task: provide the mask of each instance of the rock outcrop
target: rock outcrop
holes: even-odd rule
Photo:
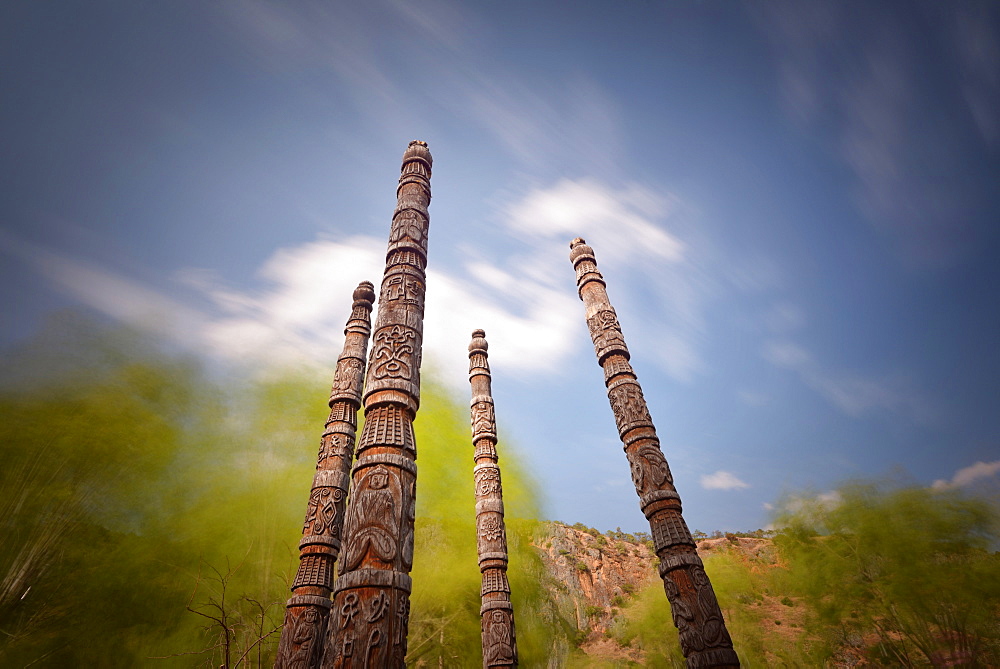
[[[576,628],[584,632],[603,632],[630,596],[656,578],[656,557],[651,547],[640,541],[611,538],[592,530],[588,531],[553,522],[548,535],[540,540],[536,546],[554,581],[553,599],[562,618],[576,621]]]

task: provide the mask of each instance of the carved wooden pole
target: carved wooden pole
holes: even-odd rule
[[[319,666],[331,604],[330,595],[334,580],[334,565],[340,550],[344,515],[354,450],[358,410],[361,405],[361,396],[368,341],[371,330],[370,317],[375,297],[372,283],[365,281],[354,290],[352,312],[346,326],[344,347],[337,363],[329,401],[331,411],[322,435],[315,474],[307,508],[300,548],[300,562],[292,588],[294,595],[288,600],[284,624],[275,665],[275,669],[313,669]]]
[[[482,575],[481,595],[482,599],[481,612],[483,659],[484,669],[492,667],[512,668],[517,666],[517,655],[513,608],[510,599],[510,589],[506,573],[508,560],[500,471],[497,462],[495,417],[485,331],[478,329],[473,332],[469,350],[470,365],[472,436],[475,462],[474,470],[479,564]]]
[[[412,425],[419,403],[419,369],[421,360],[430,183],[432,157],[424,142],[413,141],[404,153],[392,224],[364,394],[365,422],[359,443],[345,525],[345,535],[323,663],[327,667],[403,667],[406,648],[413,551],[416,480],[416,448]]]
[[[614,310],[607,297],[605,281],[598,270],[593,250],[580,237],[571,242],[570,259],[576,271],[579,296],[585,305],[587,322],[598,360],[604,371],[608,395],[629,464],[641,508],[650,525],[656,552],[660,560],[659,570],[671,608],[673,621],[679,632],[680,644],[689,668],[740,666],[715,595],[691,535],[681,514],[681,500],[673,484],[672,476],[663,454],[637,378],[629,362],[630,356]]]

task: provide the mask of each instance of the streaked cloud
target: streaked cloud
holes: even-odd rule
[[[167,295],[163,292],[93,263],[66,255],[27,241],[0,230],[0,249],[19,258],[49,280],[57,290],[114,319],[179,339],[187,337],[190,333],[199,331],[208,316],[203,312]]]
[[[637,349],[652,352],[661,369],[678,381],[689,381],[704,365],[699,351],[704,334],[704,310],[715,291],[704,249],[689,244],[672,230],[687,230],[687,210],[679,198],[631,183],[616,188],[595,179],[561,180],[549,187],[533,189],[507,207],[503,220],[506,229],[526,242],[532,250],[522,266],[534,268],[557,268],[568,265],[568,241],[580,235],[594,248],[598,263],[608,279],[609,295],[619,314],[628,341]],[[554,274],[552,286],[564,290],[567,283],[563,273]],[[630,314],[641,314],[641,318],[629,319]]]
[[[788,302],[777,302],[770,307],[763,315],[763,321],[766,328],[771,332],[777,334],[782,334],[800,329],[805,325],[806,319],[804,311],[795,305]]]
[[[795,368],[799,368],[812,362],[812,356],[806,351],[798,345],[788,341],[769,341],[765,346],[763,353],[765,359],[780,367]]]
[[[875,410],[887,410],[900,413],[919,423],[933,422],[938,416],[938,410],[919,393],[907,379],[901,376],[880,378],[854,371],[833,370],[819,363],[809,351],[789,340],[770,340],[765,343],[762,353],[764,359],[779,367],[794,371],[803,383],[818,393],[833,405],[848,415],[857,417]]]
[[[700,481],[702,488],[709,490],[732,490],[750,488],[749,484],[743,481],[730,472],[722,470],[715,472],[715,473],[701,476]]]
[[[741,403],[751,407],[760,407],[768,405],[771,401],[771,397],[763,393],[743,390],[737,392],[737,398]]]
[[[842,496],[839,491],[834,490],[818,494],[815,499],[825,506],[829,508],[839,505],[842,500]]]
[[[805,510],[821,511],[834,509],[842,502],[842,494],[836,490],[830,490],[813,495],[792,495],[782,498],[777,505],[765,504],[764,509],[769,510],[777,509],[779,513],[798,514]]]
[[[975,482],[994,477],[1000,473],[1000,460],[988,462],[979,461],[969,466],[957,470],[951,480],[946,480],[940,479],[933,482],[932,488],[942,490],[967,486]]]
[[[653,221],[671,214],[671,199],[635,185],[613,189],[593,179],[570,180],[564,178],[551,187],[532,190],[507,210],[507,227],[514,233],[529,239],[557,239],[565,244],[574,237],[583,236],[599,251],[599,263],[652,258],[676,263],[683,258],[684,244]]]
[[[995,27],[999,12],[989,3],[951,3],[901,9],[891,5],[867,6],[870,11],[857,12],[839,3],[756,2],[750,9],[772,44],[780,77],[780,94],[790,117],[811,133],[824,137],[830,150],[854,172],[856,204],[878,231],[891,239],[904,261],[922,267],[953,263],[974,247],[975,229],[969,220],[982,214],[992,190],[967,178],[956,166],[963,164],[977,142],[995,145],[998,133],[995,110],[1000,102],[1000,42]],[[923,13],[919,20],[944,27],[942,38],[956,57],[936,61],[958,85],[945,90],[928,87],[920,42],[895,12]],[[939,124],[937,113],[945,104],[949,109],[967,107],[970,123]]]
[[[666,265],[684,263],[684,245],[662,227],[661,221],[671,214],[671,200],[634,185],[616,190],[593,179],[580,181],[562,180],[550,187],[533,189],[509,206],[503,226],[513,236],[531,240],[528,254],[503,255],[492,249],[482,249],[461,267],[429,267],[425,322],[425,358],[447,378],[464,379],[467,363],[466,349],[471,330],[480,327],[487,329],[493,362],[513,374],[529,375],[555,372],[580,341],[583,313],[573,287],[568,258],[568,238],[582,233],[595,242],[603,267],[629,268],[617,283],[620,295],[636,277],[663,275]],[[353,289],[364,279],[379,285],[384,267],[385,240],[361,235],[341,239],[325,238],[275,250],[256,272],[257,286],[235,289],[213,271],[187,267],[174,273],[175,284],[207,299],[212,309],[194,310],[173,293],[39,247],[21,249],[42,274],[81,301],[114,318],[156,330],[223,359],[293,363],[332,361],[338,354]],[[654,313],[649,322],[636,323],[630,335],[638,341],[653,334],[659,335],[657,349],[665,358],[667,371],[683,377],[696,365],[697,355],[691,333],[699,318],[699,297],[673,285],[671,294],[662,296],[663,304],[675,313]],[[660,330],[649,333],[649,324]]]

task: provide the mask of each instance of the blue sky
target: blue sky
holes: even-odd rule
[[[917,485],[960,486],[995,483],[1000,469],[1000,262],[1000,12],[994,3],[614,2],[7,3],[0,11],[0,43],[4,49],[0,210],[0,341],[9,344],[30,336],[52,310],[74,305],[159,333],[210,358],[266,364],[307,360],[329,369],[339,351],[352,288],[363,279],[379,282],[401,153],[410,139],[427,140],[434,156],[425,361],[464,400],[469,335],[478,326],[488,331],[501,436],[521,449],[546,488],[548,517],[606,528],[644,529],[566,258],[570,239],[583,235],[595,249],[693,529],[753,529],[769,522],[768,506],[791,490],[824,493],[845,478],[905,470]]]

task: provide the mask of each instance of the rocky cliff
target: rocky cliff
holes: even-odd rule
[[[535,544],[555,583],[553,596],[562,618],[576,622],[577,629],[586,632],[602,632],[630,596],[657,576],[655,566],[657,559],[650,546],[640,541],[606,536],[593,530],[584,530],[553,522],[547,535]]]
[[[610,662],[616,666],[623,661],[644,664],[644,651],[619,643],[613,633],[625,616],[623,610],[641,589],[660,583],[657,571],[658,560],[648,536],[640,532],[634,535],[618,531],[603,533],[579,524],[572,526],[552,521],[534,545],[548,571],[552,621],[558,620],[567,631],[566,648],[575,647],[594,660]],[[757,567],[776,564],[773,542],[765,538],[729,536],[698,541],[698,552],[704,559],[719,553],[726,553]],[[762,596],[754,605],[766,612],[770,625],[780,630],[781,622],[790,623],[799,613],[780,603],[776,597]],[[549,667],[562,667],[562,662],[550,662]],[[668,625],[663,630],[664,634],[672,633]],[[664,594],[662,604],[665,609],[668,605]]]

